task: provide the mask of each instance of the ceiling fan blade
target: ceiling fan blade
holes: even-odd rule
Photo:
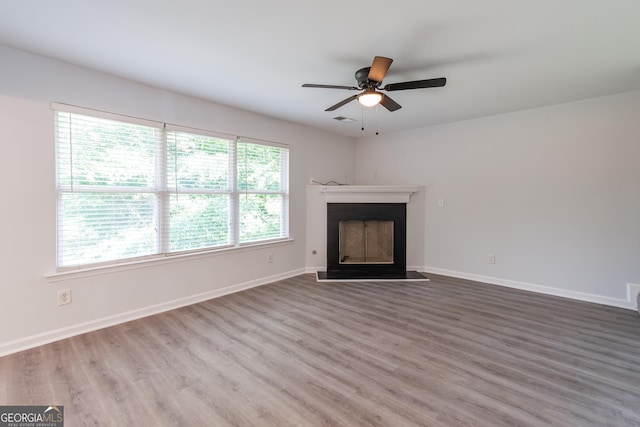
[[[389,58],[376,56],[374,59],[368,75],[368,80],[374,81],[379,83],[382,82],[393,60]]]
[[[391,111],[395,111],[403,107],[393,100],[388,96],[383,94],[382,100],[380,102],[387,110]]]
[[[316,88],[335,89],[360,90],[359,89],[359,88],[351,86],[330,85],[314,84],[303,84],[302,87]]]
[[[326,109],[325,111],[333,111],[352,101],[356,99],[359,95],[353,95]]]
[[[443,77],[439,78],[422,80],[405,82],[388,84],[384,86],[383,90],[388,91],[392,91],[412,89],[427,88],[440,87],[445,86],[447,79]]]

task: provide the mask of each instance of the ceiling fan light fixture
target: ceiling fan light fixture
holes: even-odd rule
[[[360,104],[366,107],[372,107],[379,104],[382,99],[382,94],[373,90],[368,90],[363,93],[359,95],[357,99]]]

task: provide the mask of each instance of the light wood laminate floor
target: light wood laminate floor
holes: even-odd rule
[[[430,275],[431,282],[380,282],[316,283],[314,275],[301,276],[68,339],[1,358],[0,404],[64,405],[67,426],[441,426],[640,426],[640,316],[632,311],[557,298],[463,280]]]

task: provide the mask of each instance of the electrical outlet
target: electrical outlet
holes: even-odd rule
[[[495,255],[493,254],[489,254],[488,257],[488,263],[491,264],[495,264]]]
[[[273,263],[274,259],[273,254],[269,253],[267,257],[267,263]]]
[[[439,208],[443,208],[444,206],[444,199],[439,199],[438,202],[438,206]]]
[[[69,304],[71,303],[71,292],[70,288],[65,290],[59,290],[57,294],[57,298],[58,304],[59,306]]]

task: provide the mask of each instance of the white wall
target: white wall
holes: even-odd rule
[[[0,214],[0,235],[4,244],[0,245],[0,354],[6,353],[72,334],[252,285],[305,271],[306,186],[310,177],[350,179],[354,166],[354,143],[352,139],[340,137],[309,128],[166,91],[8,48],[0,45],[0,181],[3,190]],[[55,175],[52,101],[56,101],[155,120],[285,143],[291,146],[291,188],[290,225],[293,242],[263,248],[247,249],[201,257],[188,257],[175,262],[151,264],[123,271],[46,279],[44,275],[55,272]],[[57,289],[71,289],[73,303],[59,308],[56,302]],[[268,252],[274,255],[274,263],[266,263]]]
[[[409,184],[426,186],[425,270],[630,308],[627,284],[640,282],[640,91],[444,125],[363,138],[356,141],[356,184]],[[490,266],[487,261],[489,253],[495,254],[496,263]],[[444,199],[445,208],[437,208],[437,199]]]

